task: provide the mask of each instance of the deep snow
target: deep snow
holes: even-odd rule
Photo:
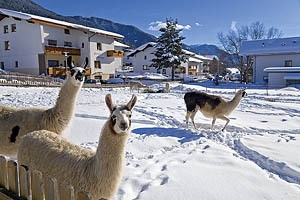
[[[247,90],[248,95],[230,116],[231,121],[224,132],[220,131],[225,122],[218,119],[214,130],[210,130],[211,120],[198,113],[195,118],[199,130],[194,130],[190,122],[190,129],[185,128],[185,118],[186,110],[183,98],[185,91],[196,90],[206,91],[205,87],[195,84],[184,84],[172,83],[171,94],[151,94],[141,93],[137,94],[138,100],[133,112],[132,132],[126,150],[126,160],[123,179],[118,192],[113,200],[131,200],[164,199],[192,200],[205,199],[205,200],[276,199],[300,200],[300,100],[300,90],[294,87],[268,90],[269,96],[266,96],[266,90],[253,87]],[[120,103],[129,101],[131,95],[128,88],[101,89],[83,88],[80,93],[76,108],[76,113],[67,140],[86,148],[96,149],[101,128],[105,122],[109,113],[104,102],[104,98],[107,93],[111,93],[114,100]],[[28,88],[0,87],[0,104],[19,107],[43,107],[47,108],[55,104],[59,88]],[[208,92],[229,99],[233,98],[236,88],[229,85],[213,88],[208,88]],[[157,85],[151,87],[156,88],[163,86]]]

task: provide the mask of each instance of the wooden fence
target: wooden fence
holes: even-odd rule
[[[69,185],[58,186],[57,180],[52,177],[43,177],[42,173],[36,170],[32,171],[25,166],[18,166],[16,162],[12,160],[7,160],[4,156],[0,156],[0,200],[75,200],[75,192],[73,186]],[[84,191],[79,191],[76,200],[92,200],[90,194]]]
[[[24,74],[19,73],[7,72],[4,73],[0,72],[0,85],[19,86],[58,86],[62,84],[63,80],[61,79],[43,76],[36,76]]]

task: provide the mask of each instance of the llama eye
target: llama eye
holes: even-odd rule
[[[112,119],[116,119],[116,116],[114,115],[113,114]]]
[[[132,115],[130,113],[129,117],[130,119]]]

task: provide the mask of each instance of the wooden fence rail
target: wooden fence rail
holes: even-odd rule
[[[52,177],[43,177],[42,173],[35,170],[31,171],[28,167],[22,165],[18,166],[17,162],[11,160],[7,160],[6,157],[0,155],[0,200],[75,200],[75,192],[73,186],[69,185],[63,185],[59,186],[56,179]],[[90,194],[84,191],[78,191],[76,200],[91,200]]]

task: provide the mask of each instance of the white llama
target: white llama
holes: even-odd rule
[[[19,143],[22,136],[30,132],[37,130],[48,130],[60,135],[61,135],[70,122],[74,114],[74,110],[77,97],[84,81],[85,69],[88,63],[87,57],[83,66],[84,67],[74,67],[72,61],[72,57],[68,57],[67,61],[72,73],[67,78],[60,91],[55,106],[49,109],[35,108],[29,108],[21,109],[4,106],[0,106],[0,154],[2,154],[11,157],[16,157]]]
[[[77,146],[67,141],[55,133],[44,130],[32,132],[23,137],[22,141],[19,148],[18,159],[19,164],[28,166],[32,170],[37,170],[42,172],[46,176],[52,176],[56,178],[59,184],[69,184],[74,185],[75,193],[81,190],[89,192],[92,196],[93,200],[97,200],[101,198],[111,199],[117,190],[121,180],[125,156],[125,148],[130,131],[131,125],[131,112],[136,102],[137,98],[134,94],[130,101],[125,105],[113,105],[110,94],[105,97],[107,106],[110,111],[110,116],[102,129],[96,153],[92,151]]]
[[[222,130],[223,132],[230,121],[226,116],[229,116],[234,109],[238,106],[242,98],[243,97],[247,95],[247,94],[244,89],[240,89],[235,95],[233,99],[230,101],[224,99],[218,96],[212,95],[207,94],[202,92],[187,92],[184,97],[184,100],[187,108],[186,121],[186,128],[188,128],[188,121],[190,117],[193,123],[195,130],[196,128],[194,121],[194,118],[198,110],[206,117],[211,118],[213,118],[212,123],[212,129],[214,125],[217,118],[221,119],[226,121],[226,123]]]

